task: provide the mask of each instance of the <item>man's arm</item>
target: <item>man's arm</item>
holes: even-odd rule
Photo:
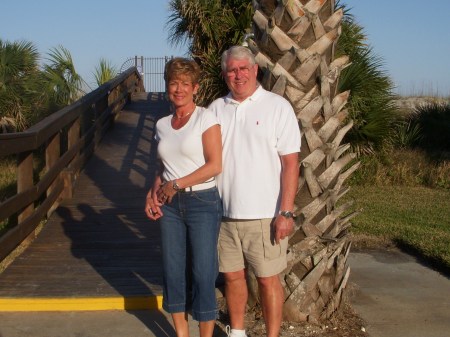
[[[298,152],[280,156],[282,166],[281,175],[281,194],[280,211],[292,211],[294,206],[294,202],[298,186],[299,173]],[[277,243],[292,233],[293,227],[293,219],[278,215],[275,221],[275,240]]]

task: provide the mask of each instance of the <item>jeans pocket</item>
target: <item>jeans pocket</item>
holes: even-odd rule
[[[216,204],[218,202],[219,198],[218,194],[217,189],[212,189],[198,191],[195,191],[191,192],[192,197],[199,201],[212,205]]]

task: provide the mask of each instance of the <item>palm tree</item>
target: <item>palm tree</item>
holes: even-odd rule
[[[30,42],[25,41],[11,42],[0,40],[0,132],[21,131],[30,126],[40,113],[45,109],[47,102],[46,92],[42,91],[43,83],[43,78],[39,68],[39,55],[35,46]]]
[[[100,86],[105,83],[112,79],[118,75],[118,71],[116,67],[111,64],[110,62],[103,58],[101,58],[98,67],[95,68],[94,77],[96,82],[98,86]]]
[[[282,1],[267,1],[254,1],[255,11],[253,18],[255,38],[249,44],[263,73],[262,86],[287,98],[295,109],[303,136],[301,154],[301,174],[296,203],[297,210],[296,233],[290,238],[288,267],[283,274],[286,296],[284,307],[284,315],[286,319],[294,321],[308,320],[315,321],[330,317],[339,306],[349,273],[346,261],[350,247],[348,231],[349,221],[354,214],[341,217],[351,204],[337,206],[338,200],[348,191],[344,186],[345,179],[358,167],[359,163],[350,164],[355,157],[349,150],[350,144],[342,144],[343,138],[353,125],[352,121],[342,124],[349,114],[345,108],[350,92],[338,92],[339,75],[349,63],[349,58],[345,55],[335,58],[336,44],[342,31],[341,22],[344,14],[342,8],[336,9],[335,0]]]
[[[62,46],[56,48],[52,48],[48,54],[49,56],[46,60],[50,63],[45,65],[43,70],[48,86],[50,94],[51,92],[52,101],[56,109],[57,109],[70,104],[74,102],[82,96],[82,85],[83,81],[80,75],[76,71],[70,52]]]

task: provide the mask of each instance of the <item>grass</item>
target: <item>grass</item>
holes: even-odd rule
[[[0,204],[17,193],[17,162],[16,157],[12,156],[10,157],[0,158]],[[36,156],[35,154],[33,161],[34,181],[38,181],[43,173],[44,173],[45,165],[42,151],[40,154],[38,151]],[[0,220],[0,236],[4,234],[11,227],[17,224],[17,216],[13,216],[8,219]]]
[[[406,187],[423,186],[433,188],[439,188],[450,189],[450,161],[449,155],[432,156],[427,152],[421,150],[401,149],[393,149],[383,153],[358,159],[361,161],[361,167],[350,177],[352,185],[387,186],[399,186]]]
[[[16,181],[16,162],[10,158],[0,159],[0,201],[4,201],[8,197],[16,193],[15,189]]]
[[[16,165],[14,160],[10,158],[5,158],[0,161],[0,202],[2,202],[16,193]],[[6,232],[9,222],[8,218],[7,220],[0,221],[0,235]]]
[[[365,245],[369,242],[389,242],[415,255],[442,272],[450,275],[450,190],[436,188],[401,186],[361,186],[357,185],[352,187],[349,193],[345,196],[346,200],[351,199],[355,200],[355,209],[362,210],[353,220],[352,232],[358,237],[364,237]]]

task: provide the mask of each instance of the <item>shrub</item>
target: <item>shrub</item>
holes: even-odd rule
[[[409,117],[409,122],[412,126],[420,129],[421,136],[414,142],[414,145],[420,148],[428,151],[437,152],[441,151],[450,152],[450,103],[443,104],[441,103],[431,103],[426,105],[421,105],[415,108]]]

